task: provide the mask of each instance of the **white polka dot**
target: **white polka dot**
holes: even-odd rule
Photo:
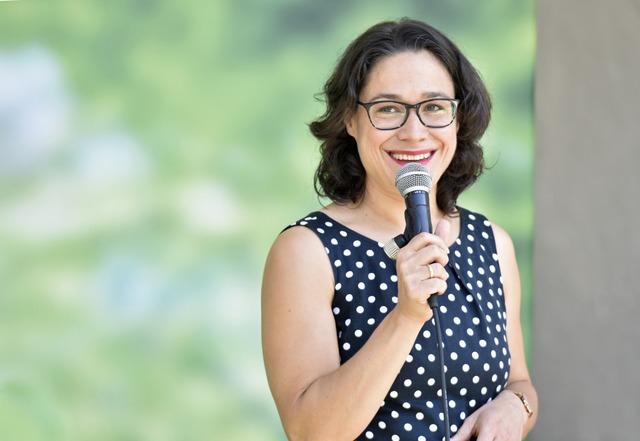
[[[411,431],[412,429],[412,425],[408,423],[405,423],[404,427],[405,431]]]
[[[438,429],[437,425],[433,424],[432,423],[429,427],[429,430],[432,432],[436,432]]]

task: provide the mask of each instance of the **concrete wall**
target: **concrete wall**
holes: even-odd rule
[[[538,46],[536,84],[536,209],[534,251],[534,286],[532,375],[540,396],[539,422],[529,438],[534,441],[573,441],[640,440],[640,0],[538,0]]]

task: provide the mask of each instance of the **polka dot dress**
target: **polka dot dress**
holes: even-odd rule
[[[460,236],[450,248],[450,261],[446,268],[449,275],[447,292],[439,297],[441,325],[445,357],[449,415],[452,435],[457,431],[466,417],[494,397],[505,387],[509,376],[510,360],[506,334],[506,316],[499,264],[491,225],[485,217],[460,208],[461,224]],[[397,277],[395,263],[384,254],[383,244],[366,237],[333,220],[322,212],[314,212],[304,219],[293,224],[308,227],[316,233],[324,245],[334,271],[335,281],[333,312],[337,328],[341,363],[346,362],[363,346],[374,330],[397,303]],[[403,366],[376,415],[357,440],[425,441],[444,440],[444,415],[441,402],[442,390],[440,382],[436,334],[433,318],[425,324]]]

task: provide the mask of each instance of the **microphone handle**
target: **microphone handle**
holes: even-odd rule
[[[430,214],[429,199],[429,193],[422,191],[415,191],[408,194],[405,198],[406,209],[405,212],[405,219],[406,227],[403,235],[407,242],[420,233],[425,232],[431,233],[433,232]],[[438,295],[431,295],[428,300],[429,306],[433,309],[439,308]]]

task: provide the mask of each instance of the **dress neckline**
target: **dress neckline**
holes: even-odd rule
[[[382,248],[385,244],[367,236],[349,227],[338,221],[323,211],[315,211],[310,214],[310,216],[320,216],[333,224],[342,228],[347,232],[356,236],[370,243],[375,244]],[[461,207],[456,207],[460,216],[460,228],[457,236],[449,247],[451,251],[462,245],[462,232],[468,221],[468,211]]]

